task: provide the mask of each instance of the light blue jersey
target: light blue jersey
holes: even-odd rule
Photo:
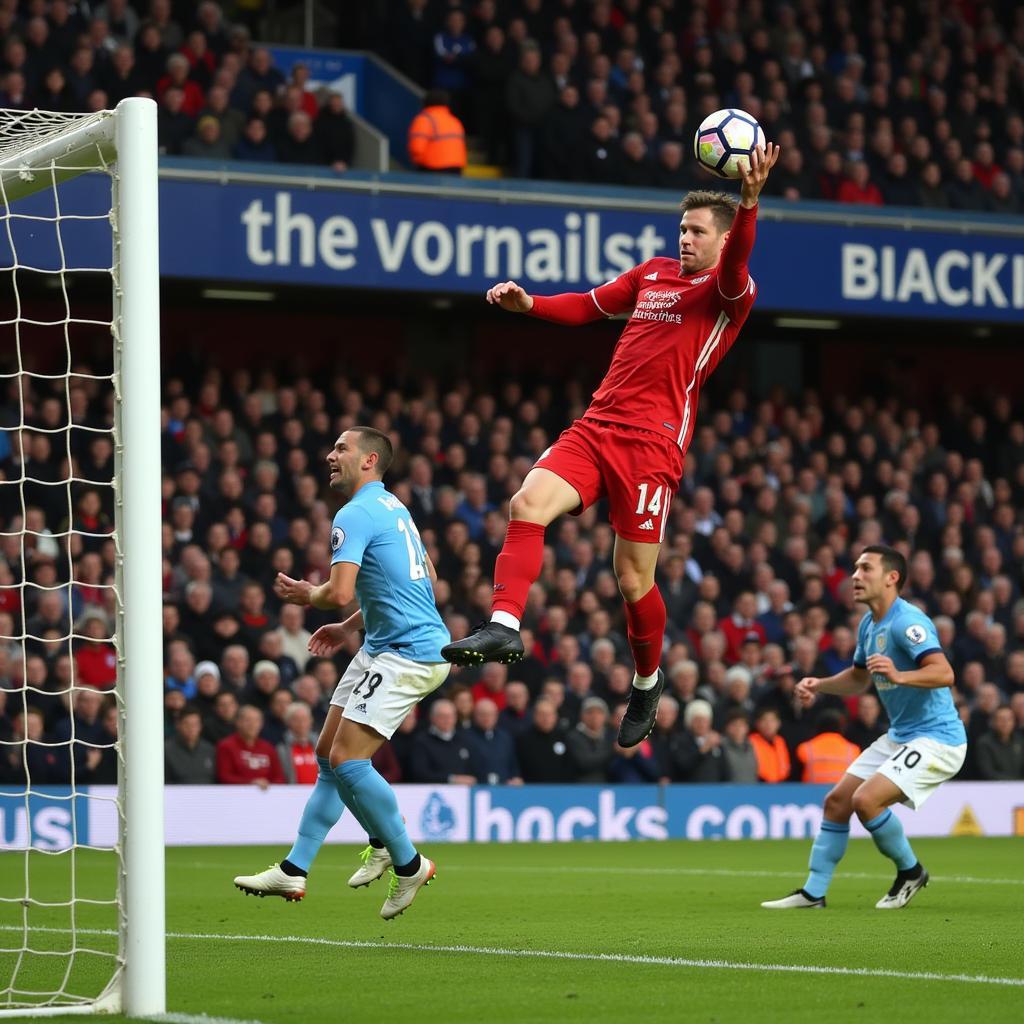
[[[891,723],[889,735],[895,742],[904,743],[919,737],[927,737],[945,744],[957,746],[967,742],[965,730],[958,714],[949,688],[929,689],[897,685],[880,674],[873,674],[872,678]],[[934,625],[927,615],[902,598],[897,598],[882,620],[875,624],[870,613],[866,614],[860,624],[853,662],[856,667],[865,668],[869,655],[880,654],[890,657],[899,672],[917,670],[924,655],[942,650]]]
[[[363,616],[365,633],[364,650],[374,656],[388,650],[412,661],[441,662],[440,648],[450,641],[450,636],[438,612],[426,563],[426,555],[418,532],[406,507],[377,480],[361,487],[353,498],[336,513],[331,534],[332,563],[349,562],[360,566],[355,588]]]

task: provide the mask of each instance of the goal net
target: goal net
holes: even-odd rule
[[[162,1013],[164,1006],[160,553],[158,284],[155,105],[147,99],[129,99],[113,110],[86,115],[0,110],[0,1015],[124,1010],[133,1015]]]

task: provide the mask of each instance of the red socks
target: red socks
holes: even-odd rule
[[[496,560],[494,576],[494,594],[491,611],[504,611],[518,619],[522,618],[529,588],[540,574],[543,558],[545,526],[520,520],[512,520],[509,524],[503,547]]]
[[[636,672],[640,676],[650,676],[657,672],[661,660],[663,641],[667,615],[663,599],[656,584],[644,596],[634,603],[624,602],[627,625],[627,635],[634,659]]]

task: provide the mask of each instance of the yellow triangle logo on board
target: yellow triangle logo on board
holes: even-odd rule
[[[985,834],[970,805],[965,804],[951,830],[950,835],[955,836],[981,836]]]

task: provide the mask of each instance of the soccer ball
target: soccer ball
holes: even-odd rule
[[[694,153],[697,160],[704,168],[721,178],[736,179],[741,177],[740,165],[750,166],[750,156],[757,145],[764,146],[764,132],[754,117],[745,111],[737,109],[723,109],[711,114],[702,121],[694,137]]]

